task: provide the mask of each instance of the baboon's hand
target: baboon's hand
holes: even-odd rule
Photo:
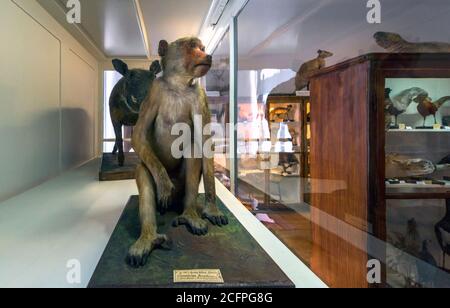
[[[203,211],[202,218],[207,219],[214,225],[221,226],[229,225],[228,224],[229,222],[227,216],[226,216],[219,210],[215,204],[210,204],[212,205],[207,205]]]
[[[163,213],[166,211],[170,203],[174,188],[175,188],[172,182],[168,176],[164,176],[159,179],[159,180],[157,184],[157,192],[158,202],[160,209]]]
[[[140,267],[145,265],[152,251],[157,248],[166,245],[170,248],[172,244],[170,239],[165,235],[156,234],[156,236],[146,237],[142,237],[137,240],[129,250],[128,255],[126,260],[129,265],[136,268]]]

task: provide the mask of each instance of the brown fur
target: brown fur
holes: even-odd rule
[[[309,88],[309,84],[311,76],[319,70],[326,67],[326,58],[333,56],[333,53],[326,51],[322,50],[318,50],[318,57],[303,64],[300,68],[296,76],[295,84],[296,86],[296,91],[299,91],[306,87]]]
[[[194,132],[193,116],[198,115],[203,115],[203,127],[210,122],[210,114],[206,95],[204,91],[194,80],[207,74],[212,64],[212,57],[206,54],[201,41],[195,38],[183,38],[169,45],[166,41],[161,41],[159,50],[164,71],[163,76],[155,80],[149,96],[145,102],[133,135],[133,145],[142,162],[137,171],[137,184],[139,189],[140,201],[141,236],[130,249],[128,257],[129,264],[136,267],[144,265],[149,255],[153,249],[168,240],[166,235],[158,235],[155,216],[157,207],[162,212],[173,208],[180,201],[182,214],[174,222],[174,226],[186,225],[191,232],[197,235],[206,235],[208,228],[205,218],[215,225],[226,225],[228,220],[217,207],[215,201],[215,185],[213,159],[205,157],[201,158],[174,158],[171,152],[172,142],[179,137],[171,135],[171,127],[177,123],[187,123]],[[206,196],[206,204],[198,204],[197,198],[200,179],[203,174]],[[193,140],[190,148],[198,146]],[[203,135],[202,140],[204,145],[207,138]]]

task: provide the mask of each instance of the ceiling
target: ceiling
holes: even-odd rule
[[[382,24],[368,24],[366,17],[368,12],[367,1],[359,0],[251,0],[239,16],[238,21],[238,35],[239,65],[240,69],[289,68],[296,71],[303,62],[317,56],[317,49],[325,49],[331,51],[336,55],[327,62],[333,64],[369,52],[379,52],[383,51],[374,41],[373,34],[378,31],[398,32],[407,39],[413,41],[435,41],[450,42],[450,33],[441,29],[450,29],[450,6],[448,0],[382,0]],[[217,54],[227,55],[229,46],[225,44],[217,50]]]
[[[158,43],[162,39],[172,41],[185,36],[197,36],[213,0],[137,0],[137,7],[134,0],[80,0],[81,6],[81,24],[74,27],[65,21],[66,4],[68,0],[38,0],[39,3],[79,40],[89,40],[92,46],[106,57],[144,58],[157,56]],[[141,31],[141,25],[145,31],[145,36]],[[140,8],[142,19],[138,14]]]
[[[210,7],[212,0],[140,0],[141,6],[144,13],[144,19],[148,32],[151,48],[151,52],[153,55],[157,54],[159,40],[164,39],[170,42],[182,37],[189,36],[198,36],[201,27]]]
[[[371,35],[378,31],[400,32],[405,38],[414,41],[450,41],[449,33],[441,29],[450,29],[450,6],[447,0],[382,0],[382,24],[369,24],[366,19],[367,13],[366,1],[358,0],[250,0],[238,18],[239,48],[240,65],[252,68],[290,68],[296,71],[301,63],[314,57],[318,48],[332,51],[336,54],[328,63],[335,63],[368,52],[383,51],[375,43]],[[133,57],[144,58],[157,55],[158,40],[164,39],[172,41],[180,37],[198,34],[213,0],[81,0],[82,8],[82,23],[80,27],[95,47],[108,57]],[[50,4],[59,3],[60,10],[68,0],[37,0],[54,16]],[[229,52],[229,45],[225,41],[214,54],[227,56]],[[137,1],[142,13],[142,18],[138,17],[135,1]],[[145,26],[145,36],[140,32],[142,21]],[[66,21],[60,18],[60,23],[67,25]]]

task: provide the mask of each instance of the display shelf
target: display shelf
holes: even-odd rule
[[[446,182],[446,185],[420,184],[386,184],[386,199],[392,200],[396,199],[397,200],[427,199],[450,199],[450,182]]]
[[[450,129],[441,129],[437,130],[433,129],[407,129],[403,130],[399,129],[390,129],[386,131],[388,132],[386,133],[450,133]]]

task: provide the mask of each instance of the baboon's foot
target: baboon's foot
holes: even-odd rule
[[[180,225],[185,225],[190,232],[195,235],[206,235],[208,231],[208,226],[206,222],[200,218],[197,214],[185,213],[184,214],[178,217],[173,221],[173,225],[174,227],[178,227]]]
[[[203,210],[202,217],[204,219],[208,219],[213,225],[222,226],[228,225],[229,221],[228,222],[228,217],[226,216],[215,206],[212,207],[208,206]]]
[[[150,255],[153,250],[166,244],[170,247],[171,243],[170,239],[165,235],[159,235],[159,234],[153,237],[141,237],[133,244],[129,250],[127,258],[127,263],[131,266],[136,268],[144,266],[147,262]]]
[[[119,153],[118,158],[118,163],[120,167],[124,166],[124,164],[125,158],[124,153]]]

